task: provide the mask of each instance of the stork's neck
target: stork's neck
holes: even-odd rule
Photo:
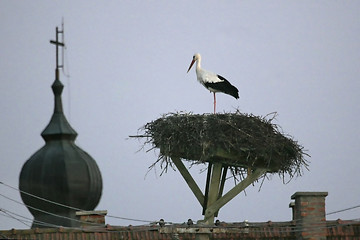
[[[201,68],[201,58],[198,58],[196,62],[196,70],[200,70]]]

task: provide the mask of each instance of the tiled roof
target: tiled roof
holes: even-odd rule
[[[341,220],[339,219],[335,221],[327,221],[327,234],[328,238],[334,240],[341,239],[345,240],[349,239],[360,239],[360,222],[358,221],[351,221]]]
[[[240,239],[256,240],[265,239],[272,240],[270,239],[285,240],[296,239],[296,235],[297,227],[294,220],[289,222],[244,223],[223,223],[219,226],[213,226],[193,225],[190,227],[185,224],[169,225],[162,227],[157,225],[145,226],[133,226],[123,227],[106,225],[105,227],[97,228],[91,227],[81,228],[55,228],[41,229],[19,230],[14,229],[6,231],[0,231],[0,239],[26,239],[49,240],[141,240],[170,240],[177,239],[181,240],[190,239],[195,239],[198,234],[208,234],[211,239],[219,239],[223,240]],[[356,221],[346,221],[339,220],[335,221],[327,221],[327,239],[335,240],[360,239],[360,223]]]

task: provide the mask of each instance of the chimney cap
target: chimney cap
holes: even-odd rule
[[[328,192],[298,192],[294,193],[291,197],[291,199],[294,199],[298,197],[324,197],[328,196]]]

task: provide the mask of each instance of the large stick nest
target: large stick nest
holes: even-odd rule
[[[236,113],[214,114],[206,114],[174,113],[168,114],[154,121],[147,123],[143,128],[144,134],[135,137],[147,137],[146,144],[151,144],[153,148],[159,148],[160,152],[158,162],[166,162],[166,166],[170,163],[172,157],[181,158],[195,164],[209,162],[217,162],[232,167],[236,170],[243,169],[252,169],[261,168],[265,169],[270,173],[278,172],[284,176],[285,173],[289,174],[291,178],[296,175],[301,175],[303,166],[308,167],[305,157],[304,148],[295,141],[292,137],[283,135],[277,125],[272,122],[273,118],[260,117],[248,114],[244,114],[237,111]]]

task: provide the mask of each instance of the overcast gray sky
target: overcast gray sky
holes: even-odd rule
[[[240,90],[240,100],[221,94],[217,95],[217,112],[233,112],[237,107],[241,112],[263,115],[276,111],[278,116],[275,122],[302,144],[311,154],[309,172],[285,185],[276,175],[265,181],[259,193],[259,184],[247,188],[247,195],[241,194],[220,210],[219,219],[223,221],[285,221],[291,219],[290,196],[297,191],[329,191],[325,209],[330,212],[360,205],[359,173],[360,111],[359,105],[360,73],[360,1],[354,1],[105,1],[2,1],[0,3],[0,77],[1,81],[0,108],[1,115],[0,138],[0,181],[17,188],[21,167],[29,157],[45,144],[40,134],[49,121],[53,110],[53,96],[50,86],[54,80],[55,48],[48,41],[55,38],[55,26],[61,26],[62,17],[65,23],[65,42],[67,46],[65,67],[70,76],[60,75],[65,88],[63,94],[64,111],[73,128],[79,133],[76,143],[96,160],[102,173],[104,187],[101,200],[96,210],[108,210],[108,214],[122,217],[149,220],[163,219],[173,222],[183,222],[190,218],[197,220],[202,218],[200,205],[178,172],[170,171],[161,177],[153,171],[146,175],[149,166],[156,160],[158,152],[137,152],[143,143],[127,137],[137,133],[138,128],[168,112],[185,111],[201,114],[213,112],[212,95],[197,82],[194,70],[185,73],[195,52],[202,53],[202,66],[225,77]],[[26,217],[32,218],[26,207],[0,196],[0,207]],[[0,229],[28,228],[25,224],[5,216],[0,211]],[[360,209],[353,210],[327,216],[328,219],[359,219]],[[0,193],[21,202],[20,193],[0,184]],[[201,168],[192,168],[191,172],[203,189],[206,175],[200,173]],[[106,218],[107,223],[115,225],[142,224],[137,222]],[[228,181],[227,188],[233,187],[233,181]]]

